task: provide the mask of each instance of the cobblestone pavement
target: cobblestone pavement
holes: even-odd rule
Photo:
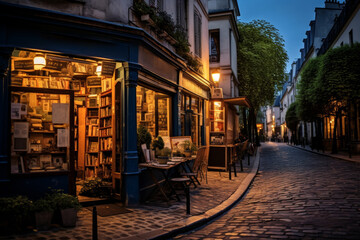
[[[208,172],[208,185],[205,180],[201,181],[201,185],[195,189],[191,186],[191,215],[186,215],[185,197],[183,196],[181,202],[172,201],[170,207],[160,201],[140,205],[136,207],[128,208],[131,212],[129,213],[121,214],[105,217],[98,216],[98,225],[99,239],[144,239],[156,235],[156,231],[166,232],[167,230],[182,227],[190,217],[198,216],[217,206],[229,198],[237,189],[241,183],[248,175],[252,168],[254,161],[254,157],[252,157],[250,167],[244,160],[244,172],[238,172],[238,175],[229,180],[227,172]],[[49,230],[45,231],[33,232],[3,237],[0,236],[0,239],[12,239],[43,240],[92,239],[92,212],[84,208],[78,214],[77,226],[74,228],[63,228],[58,226],[54,226]]]
[[[360,239],[360,163],[349,162],[314,154],[279,143],[266,143],[261,146],[260,171],[246,197],[227,213],[207,226],[189,233],[175,237],[177,239]]]

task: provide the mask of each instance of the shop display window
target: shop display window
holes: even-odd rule
[[[65,94],[58,94],[27,92],[13,91],[11,95],[11,116],[12,150],[11,173],[26,173],[52,171],[67,171],[69,168],[70,140],[70,96]]]
[[[203,101],[199,98],[182,92],[181,97],[181,107],[180,112],[181,126],[181,136],[187,136],[185,135],[191,136],[192,142],[199,146],[201,145],[201,128],[203,124],[202,111],[202,105]]]
[[[118,138],[114,141],[115,131],[115,110],[112,106],[115,98],[113,93],[114,75],[116,63],[112,61],[100,61],[92,59],[83,59],[51,53],[45,53],[21,50],[14,50],[11,62],[11,128],[12,148],[11,173],[25,173],[64,172],[69,171],[71,166],[75,168],[78,179],[100,178],[111,181],[112,177],[112,164],[116,149],[120,150]]]
[[[146,127],[152,136],[154,138],[158,136],[166,137],[170,137],[170,100],[170,96],[139,86],[137,87],[136,96],[137,118],[137,126],[142,125]]]
[[[225,123],[224,119],[225,115],[224,110],[224,103],[220,101],[212,101],[210,104],[209,119],[210,117],[210,144],[219,145],[224,144],[225,128]]]

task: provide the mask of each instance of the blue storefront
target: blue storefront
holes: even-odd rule
[[[76,193],[76,183],[78,177],[89,176],[95,172],[108,177],[112,183],[113,191],[127,204],[137,204],[140,198],[137,141],[137,123],[152,118],[149,103],[147,112],[139,116],[138,111],[145,108],[138,103],[148,98],[151,103],[152,95],[156,101],[167,106],[166,119],[167,128],[163,126],[154,126],[154,134],[158,135],[161,131],[169,136],[176,136],[181,134],[179,106],[180,96],[178,86],[179,73],[185,66],[172,52],[159,47],[157,42],[143,30],[138,28],[51,11],[3,3],[0,3],[0,113],[0,195],[4,196],[21,194],[36,197],[40,196],[49,188],[60,188],[72,194]],[[88,132],[92,123],[92,131],[99,132],[98,143],[99,155],[94,157],[89,149],[95,140],[90,139],[95,137]],[[91,120],[91,100],[90,95],[97,95],[99,120]],[[92,158],[104,165],[101,169],[91,170],[91,164],[86,165]],[[34,59],[42,55],[46,61],[40,69],[36,69]],[[98,77],[101,81],[98,93],[91,86]],[[113,159],[107,163],[112,166],[111,175],[105,169],[106,159]],[[107,98],[106,94],[110,94],[109,103],[101,105]],[[109,86],[104,85],[105,76],[109,78]],[[102,66],[102,72],[97,75],[97,66]],[[103,117],[99,117],[102,111],[110,111]],[[85,157],[85,161],[79,158],[81,150]],[[61,120],[64,112],[68,114],[66,120]],[[107,129],[111,129],[111,133],[100,135]],[[85,123],[80,115],[82,111],[86,119]],[[140,92],[144,94],[142,98],[136,97]],[[84,131],[79,127],[82,121],[84,125]],[[107,157],[104,152],[113,150]],[[83,140],[85,148],[79,147]],[[105,142],[109,148],[102,149]],[[114,136],[110,141],[107,136]],[[25,129],[25,133],[17,133]],[[106,120],[109,115],[112,119]]]

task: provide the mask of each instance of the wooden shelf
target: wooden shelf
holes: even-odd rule
[[[33,133],[44,134],[55,134],[55,131],[51,131],[41,130],[31,130],[33,131],[29,131],[29,133]]]
[[[87,136],[85,137],[92,138],[98,138],[98,136]]]
[[[29,152],[26,154],[39,155],[54,154],[66,154],[66,152],[59,152],[53,151],[55,152]]]
[[[108,104],[106,105],[100,106],[100,108],[104,108],[107,107],[112,106],[112,104]]]
[[[108,135],[104,136],[100,136],[101,138],[105,138],[112,137],[112,135]]]
[[[112,128],[112,126],[107,126],[105,127],[101,127],[99,128],[100,130],[105,129]]]
[[[111,118],[113,116],[111,115],[108,115],[106,116],[99,117],[102,119],[103,118]]]
[[[112,89],[109,89],[101,93],[101,96],[106,96],[111,94],[112,93]]]
[[[107,150],[99,150],[102,152],[108,152],[113,150],[111,149]]]

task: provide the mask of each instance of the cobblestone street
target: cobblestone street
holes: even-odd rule
[[[261,148],[260,171],[246,197],[232,209],[224,215],[205,227],[192,232],[176,237],[176,239],[274,239],[360,239],[360,167],[358,163],[350,162],[310,153],[281,143],[264,143]]]

